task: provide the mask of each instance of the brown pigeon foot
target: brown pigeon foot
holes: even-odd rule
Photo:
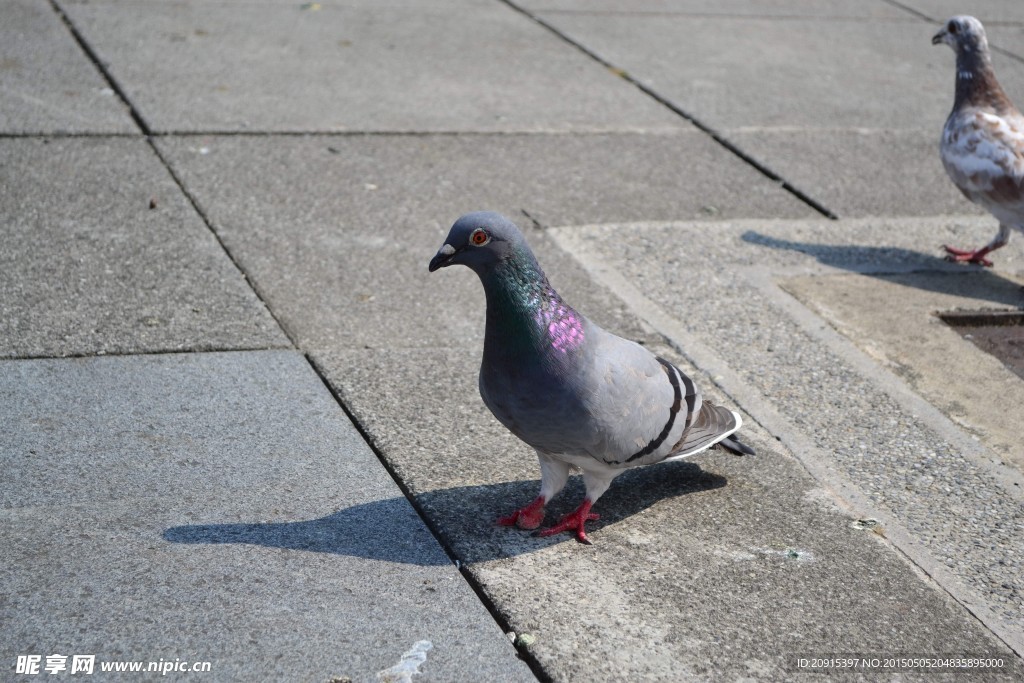
[[[589,512],[592,505],[590,499],[585,499],[581,505],[573,512],[567,515],[557,524],[553,526],[535,533],[535,535],[542,537],[547,537],[559,533],[570,530],[575,532],[577,540],[581,543],[588,544],[592,544],[585,532],[584,524],[588,521],[595,521],[601,517],[597,514]]]
[[[984,256],[992,250],[985,247],[977,250],[967,250],[959,249],[944,245],[944,248],[947,253],[947,260],[955,262],[961,262],[978,264],[987,267],[992,267],[994,263]]]
[[[544,518],[544,512],[545,500],[541,495],[528,505],[515,511],[509,515],[501,517],[497,520],[498,524],[504,526],[517,526],[523,529],[535,529],[540,526]]]

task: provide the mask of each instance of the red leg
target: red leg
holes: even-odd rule
[[[585,498],[579,507],[573,512],[567,515],[556,525],[535,533],[542,537],[546,537],[569,530],[575,531],[577,540],[582,543],[592,544],[585,532],[585,522],[599,519],[600,515],[590,512],[592,504],[589,498]]]
[[[536,529],[543,522],[545,501],[544,496],[538,496],[535,500],[528,505],[515,511],[507,516],[500,517],[497,521],[498,525],[509,526],[517,526],[523,529]]]
[[[968,250],[960,249],[944,245],[944,248],[947,253],[947,260],[957,262],[975,263],[987,267],[992,267],[994,263],[985,257],[989,252],[995,250],[989,247],[985,247],[975,250]]]

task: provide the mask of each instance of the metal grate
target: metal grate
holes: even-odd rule
[[[956,311],[958,312],[939,313],[938,317],[979,348],[995,357],[1020,377],[1024,379],[1024,311]]]

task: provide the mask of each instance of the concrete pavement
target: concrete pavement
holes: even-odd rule
[[[941,261],[941,243],[984,244],[996,222],[962,199],[943,174],[935,144],[953,95],[953,55],[929,40],[947,14],[972,11],[989,25],[998,75],[1015,100],[1024,101],[1024,15],[1016,2],[730,0],[710,8],[696,1],[446,0],[435,2],[196,0],[12,0],[0,7],[0,383],[3,543],[0,657],[5,681],[46,676],[47,656],[60,655],[95,655],[95,678],[152,680],[157,674],[102,672],[103,662],[210,662],[208,673],[171,669],[171,680],[789,680],[803,657],[981,656],[1001,661],[970,680],[1018,680],[1024,673],[1024,455],[1012,438],[1020,380],[931,315],[952,308],[1018,309],[1024,302],[1024,241],[1016,237],[986,272]],[[487,414],[474,389],[483,329],[483,293],[468,270],[427,273],[426,264],[456,216],[482,207],[508,213],[523,227],[556,288],[591,319],[680,363],[711,397],[741,409],[756,458],[718,453],[622,475],[599,503],[591,548],[495,526],[492,519],[531,499],[539,478],[534,456]],[[877,667],[854,670],[851,679],[932,680],[961,674]],[[575,478],[550,513],[570,511],[583,489]]]

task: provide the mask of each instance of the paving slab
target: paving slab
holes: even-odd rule
[[[0,134],[101,133],[140,133],[126,107],[117,97],[46,0],[6,0],[0,10]]]
[[[4,206],[5,240],[0,255],[0,357],[50,356],[187,350],[281,347],[291,344],[146,142],[140,138],[92,138],[0,139],[0,206]]]
[[[513,4],[537,12],[555,11],[572,12],[603,12],[621,14],[667,14],[774,17],[865,18],[906,18],[906,11],[880,0],[849,2],[845,0],[822,0],[810,3],[799,0],[722,0],[712,4],[699,0],[635,0],[625,3],[620,0],[513,0]]]
[[[611,225],[553,230],[557,242],[588,265],[588,270],[626,299],[633,310],[644,309],[660,321],[658,329],[672,338],[703,367],[714,367],[731,393],[773,432],[795,447],[802,462],[832,481],[862,506],[900,530],[901,546],[1006,640],[1024,652],[1022,567],[1015,549],[1024,545],[1024,479],[1010,457],[989,450],[834,330],[779,289],[777,278],[848,271],[878,274],[930,270],[952,279],[966,272],[929,253],[928,244],[959,240],[968,221],[959,228],[947,219],[870,219],[826,223],[750,222],[716,226],[713,236],[702,224]],[[995,270],[984,275],[1000,284],[1003,271],[1016,274],[1023,263],[1020,243]],[[1001,301],[1014,286],[999,286],[995,295]],[[957,385],[949,384],[946,389],[952,399]]]
[[[957,192],[947,192],[934,143],[952,104],[953,55],[930,44],[935,27],[905,12],[902,19],[786,18],[624,14],[535,12],[542,19],[716,131],[834,213],[844,216],[893,214],[922,216],[953,205]],[[999,76],[1007,90],[1024,92],[1024,62],[997,55]],[[904,194],[900,188],[916,188]]]
[[[861,349],[903,379],[914,390],[1019,471],[1024,472],[1024,449],[1019,444],[1018,425],[1024,424],[1024,382],[996,357],[983,352],[940,318],[937,314],[965,310],[1019,310],[1024,303],[1024,280],[1007,273],[996,279],[984,272],[966,272],[953,277],[946,273],[919,272],[888,275],[818,275],[782,279],[779,285],[853,340]],[[956,390],[950,391],[950,374],[956,372]]]
[[[899,0],[900,4],[935,20],[940,22],[952,16],[959,14],[970,14],[986,22],[1024,22],[1024,8],[1019,3],[1002,0],[970,0],[966,2],[955,0]]]
[[[914,569],[877,534],[855,528],[854,512],[840,508],[785,449],[750,420],[743,431],[760,455],[743,459],[717,450],[686,461],[633,471],[620,476],[596,507],[602,518],[591,525],[593,546],[582,546],[566,536],[544,539],[494,524],[494,519],[534,497],[538,486],[536,456],[492,419],[475,392],[479,345],[473,348],[345,350],[318,354],[316,359],[463,563],[467,566],[547,674],[557,681],[789,679],[797,675],[800,656],[827,656],[838,651],[868,653],[977,651],[1004,657],[1005,669],[979,676],[980,680],[1010,680],[1024,670],[1014,656],[969,614]],[[584,491],[577,475],[548,511],[549,522],[574,508]],[[713,398],[732,404],[710,381],[663,344],[653,349],[680,363]]]
[[[284,138],[200,136],[159,140],[159,144],[247,274],[303,348],[329,348],[397,343],[412,347],[436,346],[450,339],[443,326],[457,324],[460,337],[477,338],[483,297],[475,283],[443,281],[428,274],[426,265],[458,215],[485,207],[518,216],[525,228],[532,225],[520,211],[547,223],[630,216],[732,216],[771,215],[806,218],[812,210],[697,131],[667,134],[408,136],[323,136]],[[560,287],[575,281],[586,300],[601,296],[570,262],[553,275]],[[464,321],[441,318],[432,302],[445,302],[471,312]],[[600,310],[616,311],[622,305],[607,305]]]
[[[804,128],[869,128],[939,130],[951,106],[954,72],[952,51],[931,45],[930,39],[937,27],[915,18],[870,21],[670,16],[617,16],[539,13],[539,16],[716,130],[789,126]],[[1007,60],[1000,73],[1007,87],[1024,86],[1024,65]]]
[[[79,359],[0,361],[0,399],[6,419],[0,442],[6,474],[0,486],[1,547],[6,570],[2,576],[3,662],[12,675],[17,656],[94,655],[97,680],[114,679],[99,670],[104,662],[210,662],[213,680],[334,680],[375,681],[421,641],[430,641],[420,680],[535,680],[517,653],[300,353],[270,351]],[[167,677],[175,681],[195,678],[188,672]]]
[[[992,46],[996,49],[997,53],[1004,52],[1015,58],[1019,62],[1024,60],[1024,23],[1008,24],[999,24],[990,22],[986,27],[986,32]],[[1019,102],[1024,98],[1024,92],[1015,86],[1008,91],[1014,101]],[[1002,67],[997,67],[997,76],[1002,76]],[[997,54],[996,59],[1002,56]]]
[[[447,0],[442,3],[184,3],[125,3],[94,1],[62,3],[70,17],[122,86],[149,126],[155,131],[494,131],[670,129],[687,125],[659,104],[637,95],[633,87],[510,8],[498,2]]]
[[[973,209],[957,208],[958,192],[949,189],[936,153],[937,138],[952,101],[952,55],[934,49],[930,39],[936,28],[912,13],[888,4],[895,14],[870,18],[835,15],[821,5],[821,16],[805,17],[793,3],[772,4],[763,15],[754,13],[760,4],[742,3],[720,15],[698,13],[687,3],[664,3],[664,12],[641,5],[636,13],[588,11],[579,3],[553,4],[567,9],[547,12],[540,1],[529,7],[542,19],[710,127],[833,213],[844,216],[970,213]],[[1024,62],[996,54],[999,77],[1009,90],[1024,89]],[[1020,27],[992,27],[1007,46],[1019,44]],[[871,13],[876,3],[856,3],[865,12]]]
[[[987,214],[984,210],[967,200],[948,178],[939,157],[941,126],[933,131],[870,129],[824,129],[796,130],[784,128],[729,132],[729,139],[747,153],[766,162],[777,174],[842,217],[873,216],[917,216]]]

